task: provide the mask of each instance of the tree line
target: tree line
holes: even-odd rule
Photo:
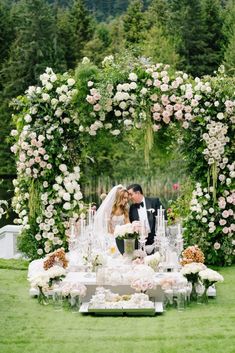
[[[210,75],[222,64],[226,66],[228,74],[234,75],[235,59],[235,0],[156,0],[149,1],[133,0],[99,1],[83,0],[65,1],[27,0],[12,1],[0,0],[0,116],[0,175],[14,174],[14,162],[9,150],[9,134],[11,127],[11,112],[9,105],[12,98],[23,93],[28,86],[37,83],[39,76],[47,66],[52,67],[55,72],[62,72],[74,69],[83,56],[87,56],[99,66],[105,56],[113,54],[120,54],[127,50],[138,56],[145,58],[150,58],[155,62],[162,62],[170,64],[177,69],[185,71],[195,76]]]

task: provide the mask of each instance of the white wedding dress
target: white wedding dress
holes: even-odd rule
[[[118,190],[123,188],[122,184],[113,187],[106,197],[97,211],[94,220],[94,232],[96,236],[99,240],[101,247],[102,251],[108,251],[112,248],[116,247],[116,243],[114,235],[109,233],[109,222],[111,223],[111,227],[114,231],[116,225],[122,225],[125,223],[124,214],[117,216],[115,215],[111,216],[112,207],[116,198],[116,194]]]

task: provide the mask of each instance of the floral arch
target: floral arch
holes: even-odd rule
[[[182,138],[189,161],[190,172],[195,183],[189,214],[185,222],[186,231],[185,236],[187,243],[199,244],[205,253],[207,259],[207,263],[229,265],[235,260],[235,244],[234,233],[235,227],[233,206],[235,202],[234,182],[234,145],[232,140],[235,118],[234,79],[226,76],[221,67],[214,77],[192,78],[182,72],[176,72],[167,65],[159,64],[154,65],[140,60],[133,60],[127,63],[126,58],[116,62],[112,56],[105,58],[101,69],[95,66],[85,57],[73,75],[66,73],[62,75],[55,74],[49,67],[40,77],[41,85],[29,87],[23,96],[18,97],[13,101],[15,129],[11,133],[15,141],[12,150],[16,154],[17,166],[17,177],[14,181],[15,191],[13,205],[18,217],[15,222],[23,226],[20,242],[20,246],[29,257],[34,258],[40,257],[62,246],[67,248],[66,232],[69,218],[82,212],[83,204],[79,181],[80,177],[81,145],[85,136],[96,136],[100,129],[104,129],[112,135],[116,136],[134,128],[143,130],[145,135],[146,159],[153,143],[153,135],[164,126],[175,124],[182,127]]]

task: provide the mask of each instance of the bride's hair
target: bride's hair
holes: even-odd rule
[[[121,188],[117,190],[114,203],[112,207],[111,215],[114,215],[117,210],[119,209],[123,210],[123,211],[125,218],[128,217],[128,208],[127,204],[125,205],[122,204],[122,201],[125,194],[125,193],[129,194],[128,193],[127,189],[122,187],[123,188]]]

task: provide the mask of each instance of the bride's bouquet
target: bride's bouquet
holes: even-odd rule
[[[138,239],[139,235],[139,233],[136,228],[132,223],[126,223],[128,224],[120,225],[116,225],[114,232],[114,236],[119,239]]]

